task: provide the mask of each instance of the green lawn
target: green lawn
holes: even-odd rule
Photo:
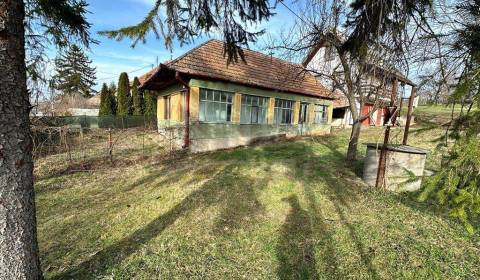
[[[452,106],[440,105],[423,105],[416,107],[414,113],[416,117],[421,123],[431,125],[441,124],[442,125],[447,124],[451,121],[452,111]],[[453,111],[454,117],[458,117],[461,111],[461,105],[456,105]],[[464,108],[465,113],[468,108]]]
[[[63,166],[62,157],[52,156],[37,160],[36,177],[38,228],[41,259],[45,277],[50,279],[312,279],[480,279],[480,239],[478,235],[469,236],[461,226],[430,205],[417,203],[410,196],[383,192],[364,186],[359,178],[362,166],[361,161],[348,165],[344,162],[348,131],[339,131],[334,135],[197,155],[187,155],[174,160],[162,161],[154,158],[87,172],[51,172],[52,167]],[[442,130],[416,128],[411,137],[411,144],[434,148]],[[381,129],[370,129],[362,132],[362,142],[381,140]],[[433,167],[439,162],[434,153],[428,164]],[[401,132],[393,131],[394,141],[399,141]]]

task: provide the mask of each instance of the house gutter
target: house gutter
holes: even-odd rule
[[[183,148],[186,149],[190,146],[190,138],[189,134],[190,130],[190,120],[189,122],[190,116],[190,87],[187,82],[182,79],[180,75],[180,72],[176,71],[175,74],[175,79],[183,85],[183,90],[181,91],[185,91],[185,117],[184,138],[184,143]]]

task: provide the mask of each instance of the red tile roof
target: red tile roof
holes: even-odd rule
[[[165,69],[182,73],[193,77],[220,80],[257,87],[318,97],[333,98],[332,93],[325,88],[320,83],[311,73],[306,71],[301,65],[292,63],[255,51],[244,49],[246,63],[242,61],[238,61],[227,66],[227,59],[223,54],[224,50],[223,42],[216,40],[211,40],[202,44],[176,59],[165,63],[153,70],[139,77],[141,84],[147,88],[150,80],[155,80],[154,76]]]
[[[333,108],[340,108],[347,107],[349,106],[349,102],[346,96],[338,90],[337,90],[333,93],[332,97],[335,98],[333,102]]]

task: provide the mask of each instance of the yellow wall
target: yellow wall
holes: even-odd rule
[[[310,124],[314,122],[315,116],[315,104],[309,104],[308,107],[307,112],[308,110],[308,116],[307,116],[308,118],[307,123],[311,123]]]
[[[183,121],[184,115],[183,109],[183,105],[184,101],[183,94],[182,94],[178,92],[170,95],[171,96],[170,101],[170,120],[173,121],[179,122]],[[165,106],[166,104],[165,99],[165,95],[160,95],[162,96],[157,96],[157,119],[160,120],[165,120]]]
[[[165,113],[165,106],[164,97],[162,96],[157,96],[157,119],[160,120],[164,120],[164,115],[165,117],[164,111]]]
[[[197,87],[191,87],[190,90],[190,121],[195,122],[199,120],[199,88]]]
[[[183,114],[184,116],[183,107],[183,94],[179,93],[175,94],[174,93],[171,97],[171,120],[175,121],[179,121],[179,122],[183,121]]]
[[[233,101],[232,116],[232,122],[235,123],[240,123],[241,105],[241,101],[242,95],[239,93],[235,93]]]
[[[328,124],[331,124],[332,123],[333,115],[333,105],[329,105],[331,106],[328,106]]]
[[[267,119],[267,123],[269,124],[273,124],[274,122],[274,113],[275,99],[274,97],[270,97],[268,102]]]
[[[293,113],[294,114],[293,119],[293,124],[298,124],[299,120],[300,103],[300,101],[296,101],[294,104],[294,108]]]

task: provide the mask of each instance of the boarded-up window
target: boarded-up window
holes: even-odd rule
[[[248,95],[242,95],[241,110],[241,118],[240,122],[244,124],[263,124],[267,123],[267,118],[268,98],[256,96]]]
[[[200,88],[200,105],[199,120],[203,122],[231,122],[231,117],[233,94],[229,92],[214,90]]]

